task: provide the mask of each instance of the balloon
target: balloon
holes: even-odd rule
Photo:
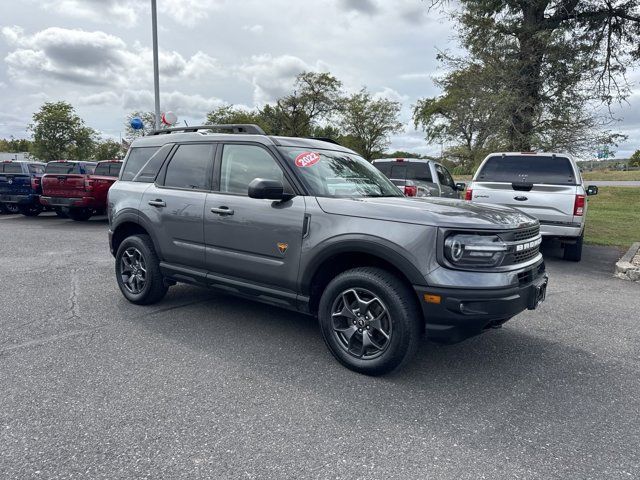
[[[166,125],[172,125],[176,123],[177,122],[177,118],[176,114],[170,111],[162,114],[161,121]]]
[[[140,117],[135,117],[130,120],[130,125],[134,130],[138,130],[143,129],[144,125],[142,119],[138,118]]]

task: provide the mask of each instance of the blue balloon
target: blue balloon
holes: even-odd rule
[[[144,125],[143,124],[143,120],[138,117],[133,117],[130,122],[130,126],[135,130],[138,130],[143,129]]]

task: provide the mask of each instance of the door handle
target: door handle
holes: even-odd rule
[[[155,207],[166,207],[166,203],[160,199],[156,199],[156,200],[149,201],[148,204]]]
[[[524,196],[518,196],[514,197],[514,200],[519,201],[527,201],[528,199],[528,197]]]
[[[210,211],[221,216],[229,216],[234,214],[234,210],[230,209],[231,208],[224,206],[220,206],[222,207],[215,208],[211,208]]]

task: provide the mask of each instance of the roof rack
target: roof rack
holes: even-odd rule
[[[327,137],[307,137],[310,139],[326,142],[342,146],[339,142],[334,139]]]
[[[149,135],[154,135],[169,134],[175,132],[196,132],[200,130],[220,130],[226,133],[239,134],[248,134],[265,135],[265,132],[258,125],[252,124],[218,124],[216,125],[208,125],[194,126],[176,127],[152,131]]]

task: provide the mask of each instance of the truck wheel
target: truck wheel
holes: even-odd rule
[[[134,235],[126,238],[120,245],[116,254],[115,270],[118,285],[125,298],[134,304],[145,305],[156,303],[164,297],[168,289],[160,271],[159,260],[150,237],[146,235]]]
[[[31,204],[27,205],[19,205],[18,208],[20,213],[25,216],[31,217],[39,215],[43,210],[43,207],[39,204]]]
[[[584,233],[579,237],[577,238],[575,244],[565,244],[564,247],[563,256],[564,260],[578,262],[581,260],[583,245]]]
[[[61,218],[68,218],[68,216],[65,211],[61,208],[60,207],[56,207],[55,209],[54,207],[54,211],[57,216]]]
[[[16,214],[20,213],[18,205],[14,203],[5,203],[4,206],[6,210],[9,214]]]
[[[348,368],[367,375],[379,375],[392,371],[411,358],[417,349],[422,330],[422,319],[415,301],[415,295],[412,290],[391,273],[383,269],[371,267],[361,267],[346,271],[334,278],[326,288],[322,295],[319,306],[319,321],[324,340],[331,352],[339,362]]]
[[[0,214],[5,214],[9,212],[6,209],[4,204],[2,203],[0,203]]]
[[[64,213],[70,218],[75,221],[88,221],[92,215],[92,210],[84,208],[70,208]]]

